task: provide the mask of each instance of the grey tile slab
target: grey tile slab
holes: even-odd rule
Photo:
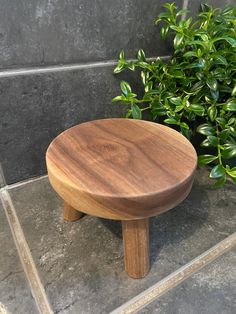
[[[144,1],[123,0],[119,1],[113,0],[54,0],[49,1],[41,0],[30,1],[0,0],[0,68],[15,66],[42,65],[50,64],[84,62],[112,59],[116,59],[121,49],[124,48],[128,57],[133,57],[139,48],[145,49],[148,56],[168,55],[170,47],[160,39],[159,28],[154,26],[154,18],[162,11],[162,6],[166,1],[148,0]],[[178,0],[177,3],[181,6],[183,0]]]
[[[52,190],[46,178],[15,188],[10,191],[11,196],[43,283],[50,300],[56,313],[107,313],[158,281],[208,249],[235,231],[236,220],[235,215],[236,195],[234,187],[229,184],[222,190],[211,190],[206,171],[198,171],[196,181],[191,194],[186,201],[176,208],[158,217],[151,219],[151,270],[147,277],[141,280],[135,280],[128,277],[125,273],[123,267],[123,255],[120,223],[88,216],[84,216],[81,220],[74,223],[63,222],[62,213],[62,202]]]
[[[140,314],[147,314],[151,313],[156,314],[217,314],[232,314],[236,313],[236,248],[220,257],[215,261],[208,265],[200,271],[196,273],[180,285],[159,298],[143,309],[138,312]]]
[[[0,155],[0,162],[2,166],[6,181],[8,184],[45,173],[45,152],[51,140],[57,135],[64,130],[75,124],[94,119],[123,116],[123,106],[111,102],[112,98],[120,93],[119,85],[119,81],[124,77],[132,81],[133,73],[127,73],[118,77],[113,75],[113,67],[110,66],[102,68],[97,68],[83,69],[72,71],[7,78],[0,80]],[[134,81],[133,86],[137,88],[137,83]]]
[[[1,305],[12,314],[34,314],[38,313],[36,306],[29,287],[24,274],[11,233],[4,211],[0,200],[0,268],[0,305]],[[0,311],[1,313],[1,306]]]

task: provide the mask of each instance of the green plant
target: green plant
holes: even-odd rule
[[[127,61],[122,50],[114,73],[119,73],[126,69],[140,71],[141,80],[144,87],[143,96],[139,97],[133,92],[129,83],[122,80],[120,84],[122,94],[112,99],[115,101],[120,101],[129,106],[126,116],[141,120],[144,110],[150,114],[152,120],[163,122],[177,129],[190,140],[194,138],[198,132],[201,138],[201,145],[206,154],[198,156],[198,162],[200,166],[208,164],[212,165],[210,177],[216,179],[214,186],[219,187],[223,185],[228,177],[236,185],[236,167],[231,165],[230,159],[236,160],[236,151],[236,7],[228,7],[222,10],[213,8],[207,5],[202,5],[202,11],[194,21],[190,18],[184,18],[186,11],[177,9],[174,3],[164,5],[166,11],[159,15],[156,24],[162,23],[161,35],[165,40],[168,36],[173,38],[173,53],[169,60],[165,61],[159,58],[153,61],[147,59],[143,50],[139,50],[135,61]]]

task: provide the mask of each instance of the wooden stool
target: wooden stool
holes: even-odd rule
[[[71,221],[79,219],[83,213],[99,217],[118,220],[122,221],[125,269],[129,276],[136,278],[143,278],[149,272],[149,232],[148,217],[154,216],[173,208],[186,198],[192,187],[197,160],[196,152],[190,142],[178,132],[168,127],[155,123],[140,120],[122,119],[103,119],[80,124],[65,131],[53,140],[46,153],[46,159],[49,179],[53,187],[64,200],[64,218]]]

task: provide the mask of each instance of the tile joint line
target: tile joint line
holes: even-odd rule
[[[46,178],[49,176],[46,174],[44,175],[43,175],[36,177],[31,178],[21,181],[15,182],[17,183],[11,183],[13,184],[3,186],[0,190],[1,191],[7,190],[11,190],[18,187],[23,186],[27,184],[41,180]]]
[[[142,292],[138,295],[116,309],[109,314],[121,314],[136,313],[136,311],[131,310],[132,306],[136,304],[138,299],[138,302],[139,305],[137,309],[138,310],[144,307],[153,301],[166,292],[178,285],[183,281],[209,263],[210,263],[230,249],[236,245],[236,233],[235,233],[220,242],[182,267],[160,281],[153,286]],[[13,209],[15,215],[16,215],[15,210],[10,197],[8,190],[36,181],[43,179],[47,177],[47,175],[43,175],[38,177],[19,182],[9,185],[4,186],[0,190],[2,197],[3,205],[6,204],[6,198],[9,201],[11,209]],[[190,272],[182,278],[177,283],[175,282],[169,287],[164,292],[155,294],[155,292],[153,297],[148,299],[148,303],[145,299],[145,296],[156,289],[154,287],[159,288],[170,280],[188,268],[190,269]],[[204,262],[196,268],[194,268],[194,264],[200,261]],[[19,226],[24,237],[24,235],[19,222],[17,216],[16,216]],[[9,222],[9,216],[5,207],[6,214]],[[8,223],[12,229],[11,222]],[[15,236],[13,233],[14,240],[15,242]],[[11,231],[14,233],[14,230]],[[25,239],[26,245],[27,243]],[[203,259],[206,258],[206,260]],[[144,300],[144,302],[141,301]]]
[[[183,2],[182,9],[187,10],[188,10],[189,0],[183,0]],[[182,16],[182,18],[180,19],[185,20],[186,19],[187,13],[186,11]]]
[[[53,65],[37,67],[33,67],[14,69],[6,69],[0,70],[0,78],[10,77],[14,76],[29,75],[58,72],[65,71],[70,71],[84,69],[97,68],[99,67],[114,66],[117,64],[117,60],[109,60],[105,61],[101,61],[88,63],[82,63],[62,65]],[[151,58],[147,58],[147,60],[152,61],[156,60],[158,57],[150,57]],[[170,56],[158,56],[162,59],[166,59],[170,58]],[[128,59],[128,61],[134,61],[134,59]]]
[[[31,291],[39,311],[39,313],[44,314],[54,314],[41,281],[35,264],[21,226],[10,195],[6,188],[0,189],[0,198],[2,202],[9,225],[11,230],[15,245],[17,249],[26,277],[28,280]]]
[[[233,248],[236,244],[236,232],[235,232],[200,255],[191,261],[175,271],[155,284],[149,288],[145,290],[130,300],[114,310],[109,314],[132,314],[136,313],[143,308],[157,299],[162,295],[174,288],[198,271],[215,260],[226,252]]]

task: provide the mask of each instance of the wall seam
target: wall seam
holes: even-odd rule
[[[181,19],[184,20],[186,19],[187,13],[189,2],[189,0],[183,0],[183,2],[182,9],[187,11],[182,15]]]
[[[0,73],[0,78],[14,77],[15,76],[43,74],[50,73],[60,72],[64,72],[76,70],[89,69],[93,68],[108,67],[117,65],[118,60],[110,60],[103,62],[80,63],[64,65],[56,65],[40,67],[32,67],[16,69],[1,70]],[[153,61],[157,59],[159,57],[151,57],[146,59],[149,61]],[[170,56],[160,56],[159,58],[165,60],[170,58]],[[136,59],[129,59],[126,61],[133,61]]]
[[[136,313],[149,304],[156,300],[162,295],[166,293],[174,288],[201,269],[212,262],[235,246],[236,246],[236,232],[235,232],[206,251],[191,261],[175,271],[166,277],[149,288],[122,305],[111,312],[110,314],[132,314]]]

